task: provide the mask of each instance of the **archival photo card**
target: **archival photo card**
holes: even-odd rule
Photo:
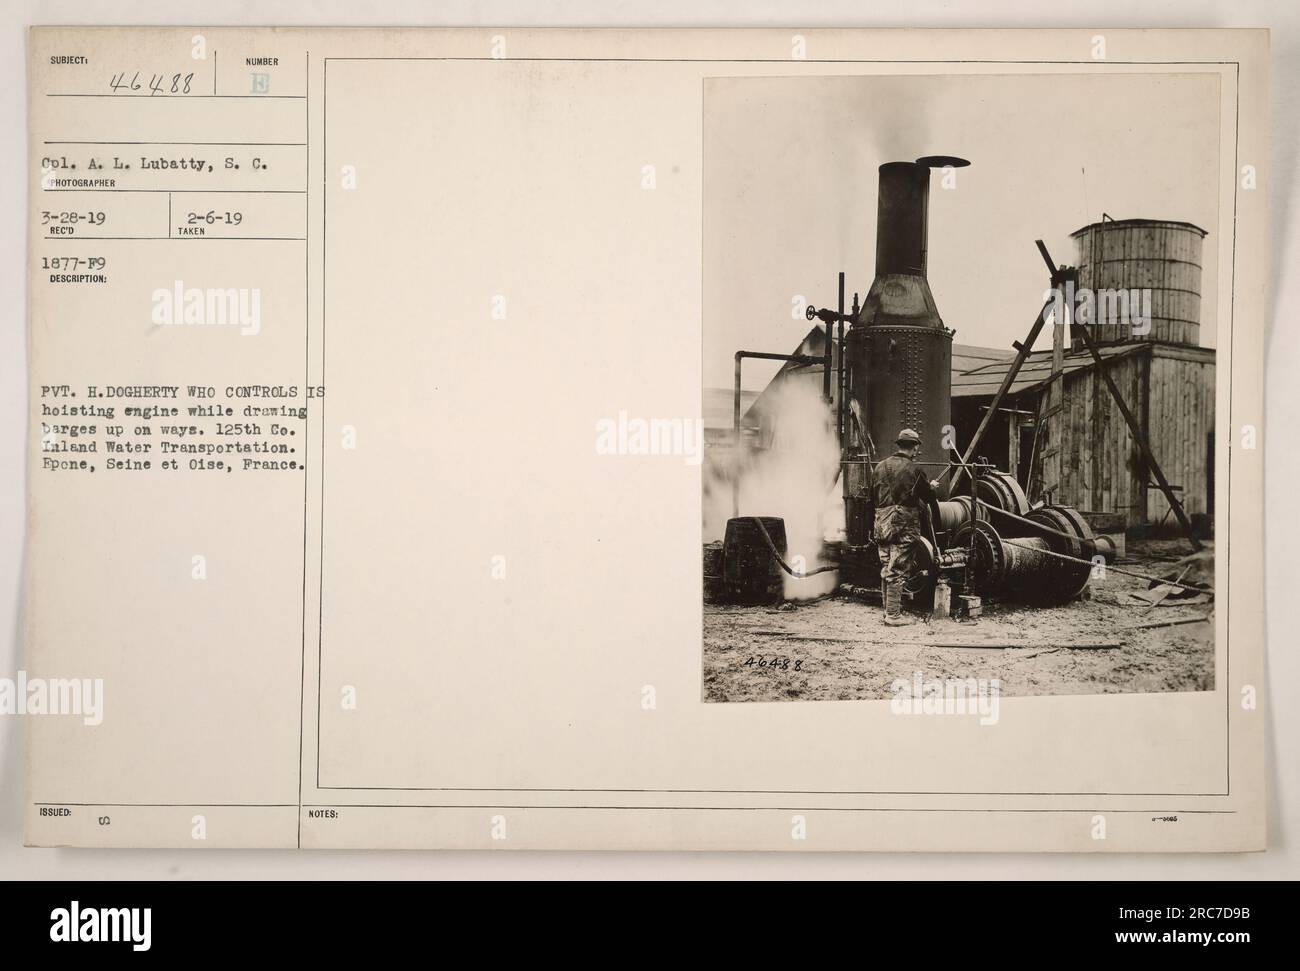
[[[34,846],[871,851],[1211,852],[1261,849],[1265,831],[1261,377],[1269,305],[1266,31],[296,29],[46,27],[29,34],[28,501],[22,672],[0,685],[0,705],[27,715],[26,841]]]

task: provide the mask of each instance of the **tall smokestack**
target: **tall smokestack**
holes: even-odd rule
[[[943,325],[927,280],[930,168],[967,165],[964,160],[947,157],[929,157],[913,162],[891,162],[880,165],[875,278],[847,338],[850,404],[855,403],[864,423],[865,437],[857,427],[853,428],[850,451],[877,461],[893,452],[896,434],[905,427],[916,430],[924,440],[919,462],[945,463],[951,456],[942,444],[951,413],[951,348],[953,332]],[[939,475],[938,465],[925,467],[929,478]]]
[[[930,169],[914,162],[890,162],[879,166],[879,185],[875,273],[877,277],[895,274],[906,274],[925,278],[927,269],[926,257]]]

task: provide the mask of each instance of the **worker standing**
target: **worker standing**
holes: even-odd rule
[[[897,451],[876,466],[873,473],[872,492],[875,508],[874,534],[882,568],[881,584],[885,623],[893,627],[914,622],[901,612],[904,583],[915,569],[914,550],[920,536],[922,516],[927,514],[928,504],[936,499],[937,481],[928,479],[915,461],[922,444],[919,434],[911,429],[903,429],[896,440]]]

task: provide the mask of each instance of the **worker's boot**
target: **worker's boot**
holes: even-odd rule
[[[902,612],[903,586],[902,582],[896,582],[885,585],[885,624],[889,626],[902,626],[914,623],[912,618]]]

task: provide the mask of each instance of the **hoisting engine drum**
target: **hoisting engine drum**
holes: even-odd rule
[[[976,488],[977,495],[980,500],[1002,510],[1022,516],[1026,515],[1030,508],[1030,503],[1018,481],[1012,476],[999,470],[990,470],[980,474]]]
[[[1094,551],[1091,529],[1077,511],[1068,507],[1048,506],[1028,512],[1025,518],[1046,528],[1039,535],[1002,536],[990,521],[984,520],[964,523],[954,534],[953,546],[972,550],[968,573],[970,590],[983,597],[1014,600],[1039,605],[1061,604],[1077,597],[1087,586],[1091,570],[1091,563],[1064,560],[1050,553],[1088,560]],[[1020,532],[1032,532],[1034,528],[1026,523]]]

